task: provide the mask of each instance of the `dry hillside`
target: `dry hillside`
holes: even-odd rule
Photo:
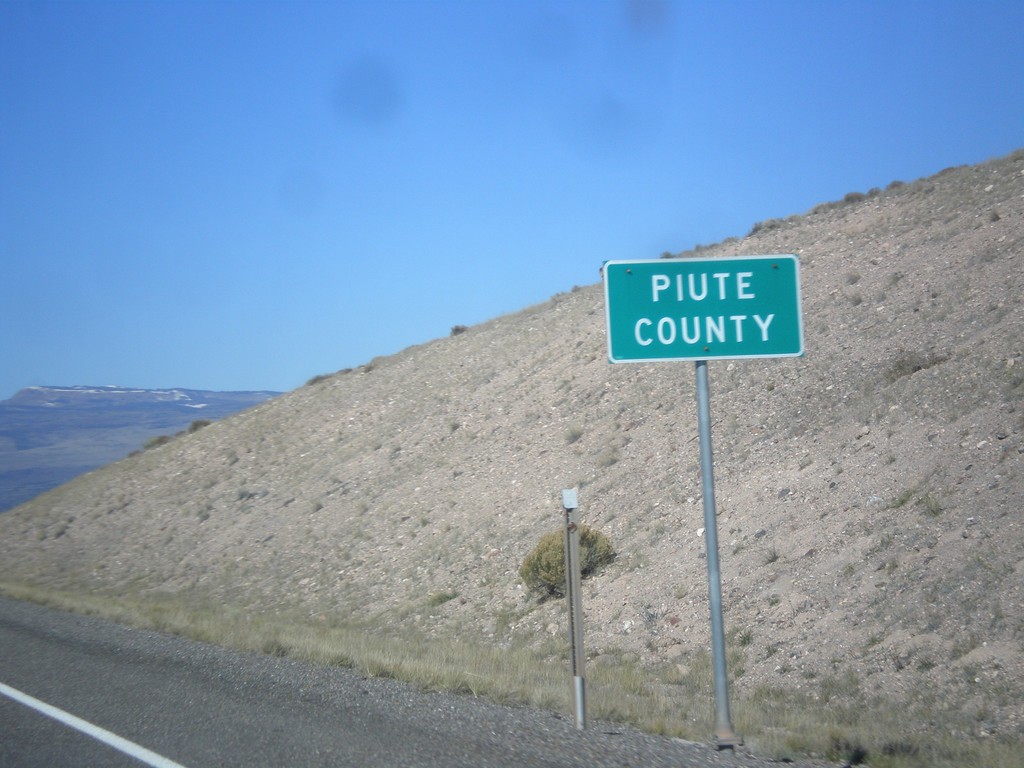
[[[295,611],[315,621],[347,620],[504,646],[538,644],[564,635],[564,604],[526,593],[516,570],[542,534],[561,525],[560,489],[578,486],[583,520],[608,535],[619,557],[584,585],[587,647],[594,664],[671,662],[683,669],[710,643],[692,364],[608,365],[602,289],[596,283],[560,294],[542,304],[313,382],[263,405],[78,479],[0,517],[0,580],[97,593],[175,594],[244,611]],[[800,259],[807,353],[800,359],[709,364],[725,617],[733,653],[733,692],[739,700],[767,690],[802,690],[828,704],[888,700],[904,706],[906,732],[934,728],[938,713],[954,713],[960,737],[1024,737],[1024,305],[1024,152],[846,199],[789,219],[760,222],[748,236],[701,249],[699,257],[794,252]]]

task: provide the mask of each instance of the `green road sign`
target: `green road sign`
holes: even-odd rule
[[[791,254],[731,258],[610,261],[603,265],[610,363],[802,356],[804,351],[797,258]]]

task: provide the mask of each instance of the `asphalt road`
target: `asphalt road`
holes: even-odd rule
[[[707,745],[650,736],[627,728],[594,723],[582,734],[574,729],[571,716],[520,707],[504,707],[472,697],[425,693],[395,681],[367,678],[349,669],[323,668],[279,658],[233,652],[169,636],[0,598],[0,684],[34,698],[187,768],[223,766],[379,766],[496,768],[560,766],[672,766],[678,768],[769,765],[744,753],[720,752]],[[143,762],[0,693],[0,768],[140,766]]]

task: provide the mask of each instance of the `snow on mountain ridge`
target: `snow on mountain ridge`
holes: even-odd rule
[[[201,409],[204,421],[212,421],[259,404],[279,394],[265,391],[221,392],[176,388],[151,390],[116,386],[33,386],[21,390],[8,400],[0,401],[0,512],[70,479],[82,472],[119,459],[144,446],[147,440],[188,429]]]
[[[127,402],[152,402],[177,403],[190,407],[208,407],[209,401],[240,398],[251,399],[255,396],[259,399],[266,399],[279,393],[264,390],[214,391],[179,388],[153,389],[126,387],[115,385],[92,386],[88,385],[58,386],[43,386],[37,385],[24,388],[2,403],[10,405],[36,405],[48,407],[60,407],[75,402],[89,401],[92,395],[98,399],[121,399]]]

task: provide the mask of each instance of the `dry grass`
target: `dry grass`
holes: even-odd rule
[[[0,594],[242,651],[287,657],[312,664],[349,667],[369,676],[397,679],[427,690],[486,697],[500,703],[535,706],[563,712],[572,711],[571,684],[566,662],[568,644],[552,639],[543,647],[525,646],[501,648],[459,639],[429,639],[407,633],[391,634],[375,626],[341,626],[282,615],[250,614],[210,606],[188,605],[179,597],[141,599],[57,591],[0,581]],[[973,726],[969,715],[934,706],[933,697],[919,691],[919,704],[912,712],[882,700],[867,701],[854,675],[824,678],[800,692],[780,687],[759,686],[749,695],[732,697],[733,723],[754,752],[785,761],[812,755],[851,764],[865,762],[875,768],[951,768],[969,765],[978,768],[1007,768],[1024,764],[1017,740],[996,737],[980,742],[962,738]],[[642,666],[625,654],[608,654],[602,663],[587,668],[588,714],[591,719],[628,723],[652,733],[693,740],[704,740],[713,727],[714,708],[711,655],[700,651],[674,664]],[[730,668],[742,674],[743,649],[750,644],[745,632],[732,632],[728,651]],[[927,721],[940,725],[943,736],[913,730],[912,724]]]

